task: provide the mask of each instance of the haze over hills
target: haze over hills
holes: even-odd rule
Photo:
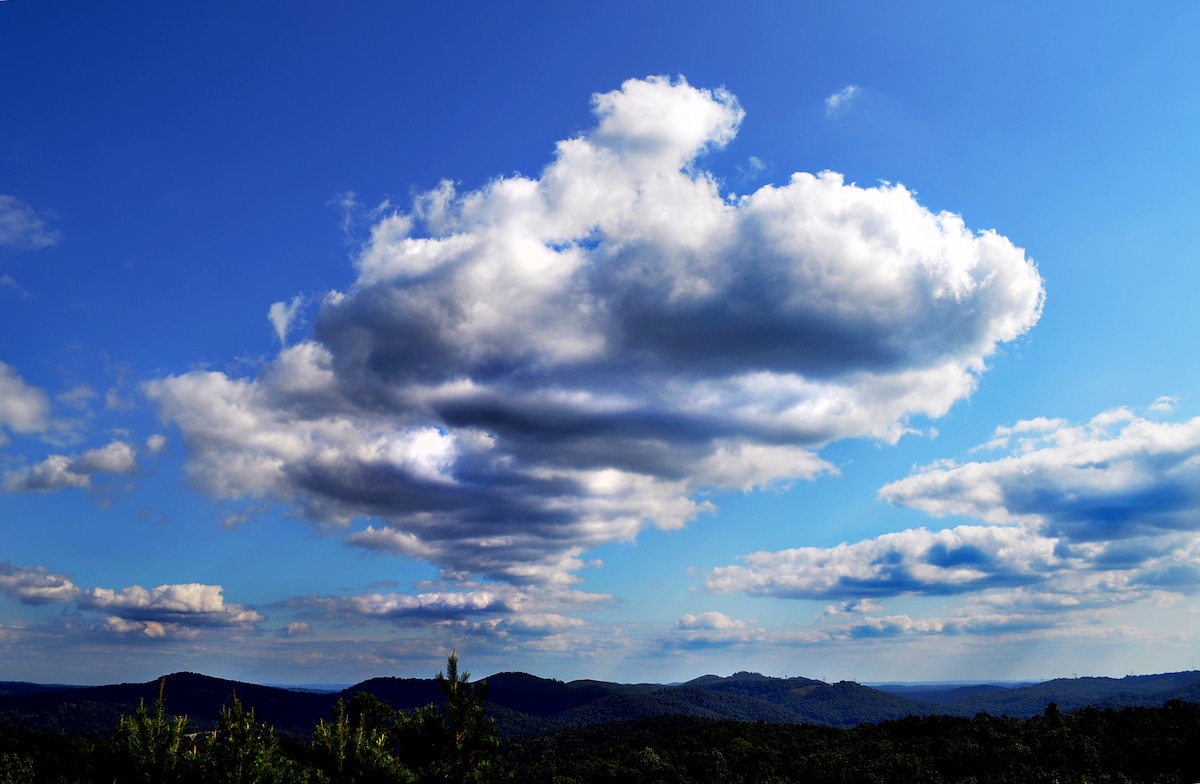
[[[1171,699],[1200,703],[1200,670],[1119,678],[1085,677],[1010,687],[996,684],[916,685],[890,684],[888,690],[846,681],[831,683],[801,677],[779,678],[741,671],[727,677],[708,675],[680,684],[625,684],[591,680],[563,682],[520,672],[502,672],[488,677],[488,707],[503,735],[525,735],[632,719],[674,716],[782,723],[807,723],[846,727],[915,715],[973,716],[983,713],[1024,718],[1041,713],[1053,701],[1065,712],[1084,707],[1158,706]],[[289,736],[307,736],[320,719],[331,717],[335,703],[364,690],[402,711],[441,701],[441,694],[434,679],[377,677],[336,692],[241,683],[193,673],[164,675],[167,707],[172,714],[186,715],[197,730],[215,723],[222,706],[230,703],[234,694],[260,718]],[[140,701],[153,702],[159,691],[159,680],[142,683],[86,687],[0,682],[0,723],[74,735],[105,735],[113,731],[121,715],[132,713]]]

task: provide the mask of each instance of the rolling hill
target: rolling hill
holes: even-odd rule
[[[708,675],[682,684],[623,684],[591,680],[564,682],[518,672],[503,672],[487,677],[489,710],[504,735],[530,735],[566,728],[591,726],[618,721],[676,716],[776,723],[804,723],[846,727],[915,715],[973,716],[982,713],[1024,718],[1041,713],[1052,700],[1065,712],[1083,707],[1159,706],[1171,698],[1200,703],[1200,671],[1119,678],[1072,678],[1010,688],[989,684],[941,689],[913,688],[895,693],[847,681],[830,683],[804,678],[777,678],[742,671],[727,677]],[[203,729],[216,723],[221,707],[230,703],[234,694],[261,719],[292,737],[306,737],[320,719],[331,716],[335,703],[364,690],[402,711],[441,701],[434,679],[374,678],[334,693],[235,682],[193,673],[174,673],[163,677],[168,711],[189,717],[192,728]],[[121,715],[134,712],[141,700],[150,705],[158,696],[160,681],[88,687],[0,682],[0,724],[73,735],[107,735],[113,731]]]

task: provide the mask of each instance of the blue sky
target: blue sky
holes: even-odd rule
[[[1200,580],[1200,370],[1195,359],[1200,111],[1195,5],[1068,4],[965,8],[958,4],[541,4],[258,3],[236,5],[0,1],[0,676],[9,679],[87,683],[148,679],[177,669],[263,682],[350,682],[377,675],[432,675],[454,647],[476,674],[519,669],[550,677],[669,681],[736,670],[854,680],[1018,679],[1190,669],[1196,647]]]

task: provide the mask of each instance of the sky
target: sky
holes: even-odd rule
[[[178,670],[264,683],[350,683],[376,676],[431,677],[454,649],[475,675],[520,669],[548,678],[667,682],[738,671],[860,682],[1039,679],[1192,670],[1200,636],[1200,309],[1200,57],[1196,3],[706,3],[181,3],[0,0],[0,492],[0,679],[86,684],[145,680]]]

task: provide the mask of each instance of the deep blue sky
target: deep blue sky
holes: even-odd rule
[[[533,4],[99,3],[0,1],[0,503],[0,672],[13,679],[86,683],[149,678],[180,668],[267,682],[347,682],[375,675],[429,675],[455,646],[473,671],[664,681],[737,670],[871,681],[1116,674],[1191,668],[1200,580],[1200,433],[1196,325],[1200,111],[1195,5],[1031,4],[965,9],[959,4]]]

